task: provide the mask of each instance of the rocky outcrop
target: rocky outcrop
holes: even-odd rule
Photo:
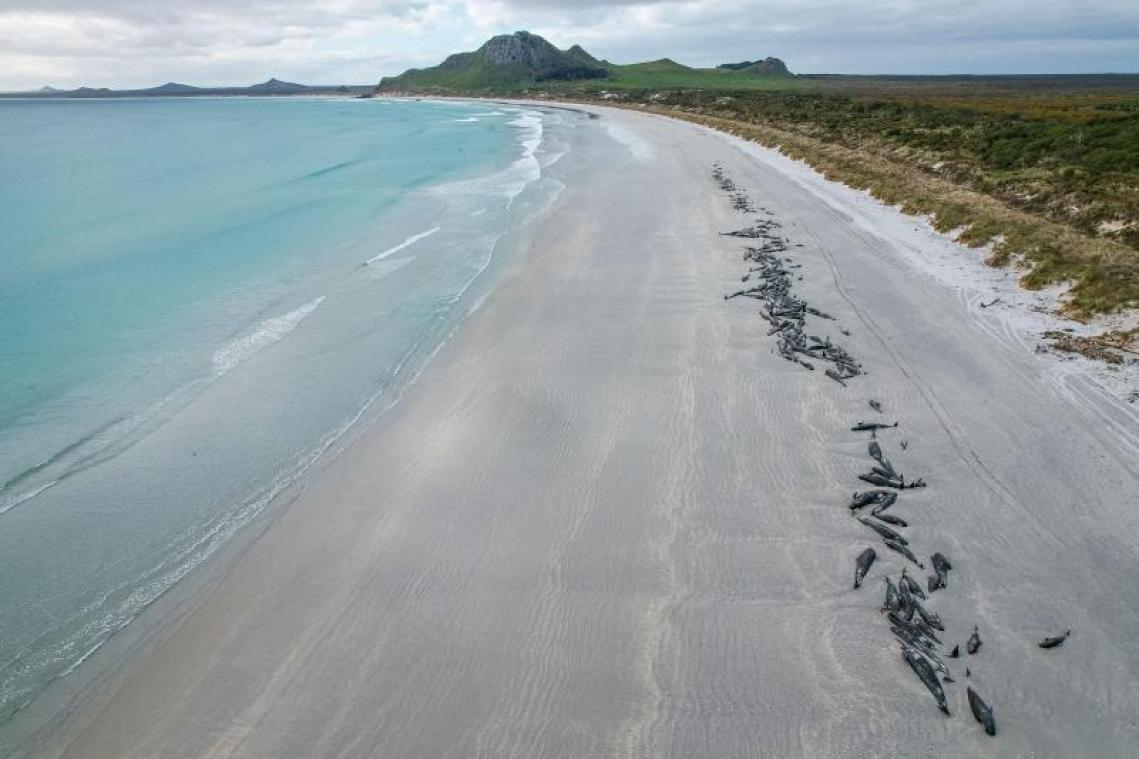
[[[792,76],[786,65],[780,58],[768,57],[761,60],[751,61],[744,61],[737,63],[727,63],[721,64],[716,68],[748,72],[766,76]]]
[[[383,79],[380,84],[380,90],[421,89],[466,89],[563,80],[598,79],[610,76],[606,66],[577,45],[563,52],[541,37],[525,31],[520,31],[513,34],[495,36],[475,51],[451,55],[438,66],[424,69],[412,69],[397,77]]]

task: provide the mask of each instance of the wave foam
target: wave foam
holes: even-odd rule
[[[281,316],[268,319],[261,323],[256,331],[229,342],[214,354],[213,362],[217,375],[223,374],[251,356],[268,346],[279,341],[291,332],[326,299],[321,296]]]
[[[512,201],[531,183],[540,178],[542,167],[536,153],[542,142],[544,130],[542,116],[538,111],[522,111],[518,117],[508,122],[508,126],[517,127],[522,133],[521,145],[523,154],[506,168],[488,176],[448,183],[432,188],[431,192],[443,195],[496,195]]]
[[[34,498],[51,487],[57,484],[58,480],[51,480],[34,487],[26,491],[0,500],[0,514],[3,514]]]
[[[365,261],[363,265],[367,266],[371,265],[388,257],[393,254],[409,247],[420,240],[430,236],[438,232],[441,228],[437,226],[427,231],[410,236],[399,244]]]

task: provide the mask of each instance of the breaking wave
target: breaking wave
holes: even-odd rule
[[[283,315],[265,320],[254,332],[235,339],[225,345],[214,354],[213,359],[216,374],[223,374],[266,347],[279,341],[291,332],[326,299],[321,296]]]
[[[365,266],[372,265],[414,244],[420,240],[430,236],[441,230],[438,226],[426,231],[410,236],[399,244],[378,254],[364,262]]]

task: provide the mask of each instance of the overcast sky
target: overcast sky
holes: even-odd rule
[[[1056,73],[1139,72],[1139,0],[649,0],[193,0],[0,0],[0,90],[87,85],[118,87],[149,86],[171,81],[208,85],[247,84],[273,77],[307,83],[371,83],[409,67],[434,64],[450,52],[474,48],[491,35],[526,28],[565,48],[577,41],[597,56],[621,63],[669,56],[686,64],[705,66],[727,61],[775,55],[801,73]]]

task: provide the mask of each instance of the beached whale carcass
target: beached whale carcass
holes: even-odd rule
[[[939,708],[946,716],[950,715],[944,690],[930,662],[915,646],[903,645],[903,658],[935,698]]]
[[[969,704],[972,712],[976,720],[982,724],[986,733],[991,736],[996,736],[996,727],[991,706],[984,701],[971,687],[967,687],[967,695]]]
[[[867,548],[857,557],[856,562],[854,580],[854,588],[859,589],[869,569],[876,559],[876,553],[873,548]]]
[[[927,581],[927,585],[929,592],[946,587],[946,581],[948,572],[952,569],[952,566],[946,557],[940,552],[935,552],[931,557],[931,562],[935,574],[929,577]]]
[[[973,633],[967,641],[966,650],[969,655],[975,655],[979,650],[982,645],[977,626],[975,626]]]
[[[1067,630],[1063,634],[1046,638],[1038,644],[1040,648],[1049,649],[1060,646],[1065,642],[1070,635],[1071,630]]]

